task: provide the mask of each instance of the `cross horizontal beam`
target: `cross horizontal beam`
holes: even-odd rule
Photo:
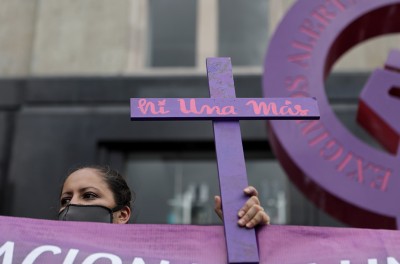
[[[315,98],[297,98],[293,100],[289,98],[131,98],[131,120],[148,120],[152,119],[167,120],[197,119],[204,120],[236,120],[277,119],[281,120],[300,119],[315,119],[319,118],[319,114],[317,102]]]

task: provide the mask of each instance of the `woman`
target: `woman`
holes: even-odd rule
[[[59,216],[59,220],[82,221],[107,222],[120,224],[124,224],[129,221],[131,214],[131,208],[132,194],[124,178],[116,171],[104,166],[87,166],[73,171],[65,180],[61,191]],[[257,225],[262,224],[269,224],[269,217],[264,211],[259,202],[257,190],[250,186],[244,189],[244,193],[250,197],[242,208],[238,211],[238,225],[248,228],[252,228]],[[221,197],[215,196],[215,210],[219,217],[222,218]]]

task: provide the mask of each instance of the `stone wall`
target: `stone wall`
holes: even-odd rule
[[[109,1],[105,0],[67,1],[35,0],[28,1],[20,0],[1,0],[0,24],[0,77],[30,76],[129,75],[153,70],[151,61],[156,61],[156,66],[179,66],[180,57],[194,57],[189,60],[182,60],[182,66],[186,65],[193,70],[198,64],[203,71],[204,59],[196,56],[231,55],[234,59],[233,63],[242,66],[261,66],[265,46],[283,15],[294,2],[293,0],[253,0],[251,6],[246,0],[229,1],[207,0],[207,4],[197,6],[195,0],[188,1],[172,0],[167,4],[163,1],[137,0],[125,0]],[[397,35],[369,41],[346,54],[335,66],[334,71],[368,71],[382,65],[389,50],[397,47],[400,39]],[[195,36],[193,47],[184,53],[177,53],[176,47],[185,41],[185,35],[187,41],[191,42]],[[182,18],[181,22],[171,28],[162,21],[171,21],[172,18]],[[170,60],[172,55],[176,58],[176,64],[163,63],[163,58]],[[219,12],[206,12],[208,7],[217,7]],[[192,22],[185,22],[184,16],[195,17]],[[217,30],[207,30],[214,23]],[[184,29],[191,23],[202,23],[202,25],[193,25]],[[190,35],[191,30],[200,31]],[[265,26],[255,26],[262,23]],[[182,52],[186,50],[181,47]]]

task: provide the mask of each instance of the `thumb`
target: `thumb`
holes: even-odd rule
[[[223,218],[222,211],[222,206],[221,197],[219,196],[215,196],[214,199],[215,202],[214,209],[216,213],[222,221]]]

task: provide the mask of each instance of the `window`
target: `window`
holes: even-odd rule
[[[196,0],[153,0],[149,1],[150,47],[150,67],[195,67],[196,20]]]
[[[219,24],[218,30],[219,34],[218,55],[221,57],[231,57],[234,66],[262,66],[267,45],[268,31],[268,1],[262,0],[254,0],[250,1],[240,0],[219,0]]]

